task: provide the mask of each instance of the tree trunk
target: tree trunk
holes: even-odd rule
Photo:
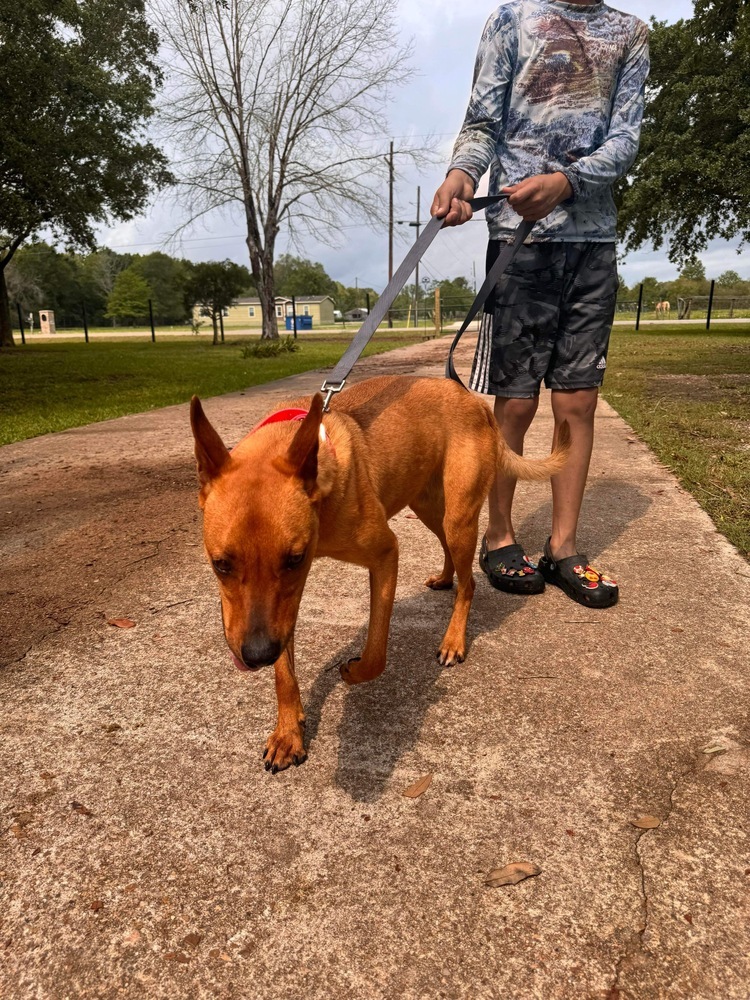
[[[10,311],[10,304],[8,296],[5,275],[5,269],[3,266],[0,270],[0,348],[15,346]]]
[[[214,307],[211,312],[212,325],[213,329],[213,339],[212,344],[217,346],[218,342],[218,332],[217,315],[217,311],[215,307]]]
[[[262,339],[278,339],[279,335],[276,312],[275,293],[275,287],[272,258],[264,257],[261,273],[261,278],[258,288],[258,292],[261,303],[263,321],[262,334]]]

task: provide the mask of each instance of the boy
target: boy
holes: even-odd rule
[[[515,481],[499,476],[490,494],[489,525],[480,550],[480,566],[497,589],[519,593],[540,593],[548,581],[582,604],[602,609],[618,602],[617,584],[591,566],[577,550],[576,533],[593,444],[594,413],[604,373],[618,285],[615,244],[616,211],[611,186],[629,170],[637,152],[649,64],[646,24],[597,0],[510,0],[489,17],[479,47],[470,102],[445,181],[435,195],[431,213],[445,218],[447,225],[460,225],[472,217],[468,203],[487,167],[491,165],[489,193],[507,192],[509,199],[486,211],[489,229],[488,266],[495,260],[501,246],[511,240],[520,216],[538,221],[485,308],[470,384],[474,390],[495,395],[495,417],[510,447],[522,454],[525,434],[536,412],[542,378],[550,389],[556,429],[566,419],[571,427],[571,454],[565,469],[553,479],[552,529],[538,567],[530,562],[515,537],[511,515]]]

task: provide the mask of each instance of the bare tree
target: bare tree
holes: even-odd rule
[[[189,214],[188,225],[215,209],[241,208],[253,278],[262,304],[264,338],[277,337],[273,269],[277,236],[283,226],[293,234],[308,231],[330,244],[336,242],[341,217],[382,221],[379,199],[373,194],[377,179],[385,177],[386,109],[394,88],[409,78],[410,47],[399,44],[395,21],[397,0],[155,0],[156,20],[171,63],[163,115],[169,139],[180,152],[175,168]]]

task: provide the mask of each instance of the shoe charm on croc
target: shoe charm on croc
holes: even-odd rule
[[[544,590],[544,580],[536,565],[525,554],[521,546],[515,543],[495,550],[488,550],[486,536],[482,541],[479,556],[479,565],[495,589],[511,593],[528,594],[539,593]]]
[[[509,568],[502,562],[498,563],[495,571],[499,571],[501,575],[511,577],[516,576],[521,577],[534,574],[537,570],[537,565],[530,561],[527,555],[523,555],[523,560],[526,565],[521,568]]]
[[[595,590],[601,585],[611,588],[618,588],[616,581],[602,573],[597,569],[590,565],[583,566],[579,564],[574,567],[573,571],[581,580],[584,587],[590,590]]]
[[[556,560],[551,553],[550,539],[546,540],[544,553],[539,563],[539,569],[546,582],[560,588],[573,600],[582,605],[593,608],[606,608],[616,604],[619,598],[619,589],[615,580],[600,571],[589,563],[585,555],[580,554]]]

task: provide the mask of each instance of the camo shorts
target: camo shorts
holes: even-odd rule
[[[501,277],[485,305],[469,387],[478,392],[512,398],[532,398],[539,394],[542,380],[547,388],[568,390],[597,387],[602,384],[618,288],[615,243],[538,242],[523,245],[512,263]],[[504,244],[490,239],[487,254],[487,268],[493,264]]]

